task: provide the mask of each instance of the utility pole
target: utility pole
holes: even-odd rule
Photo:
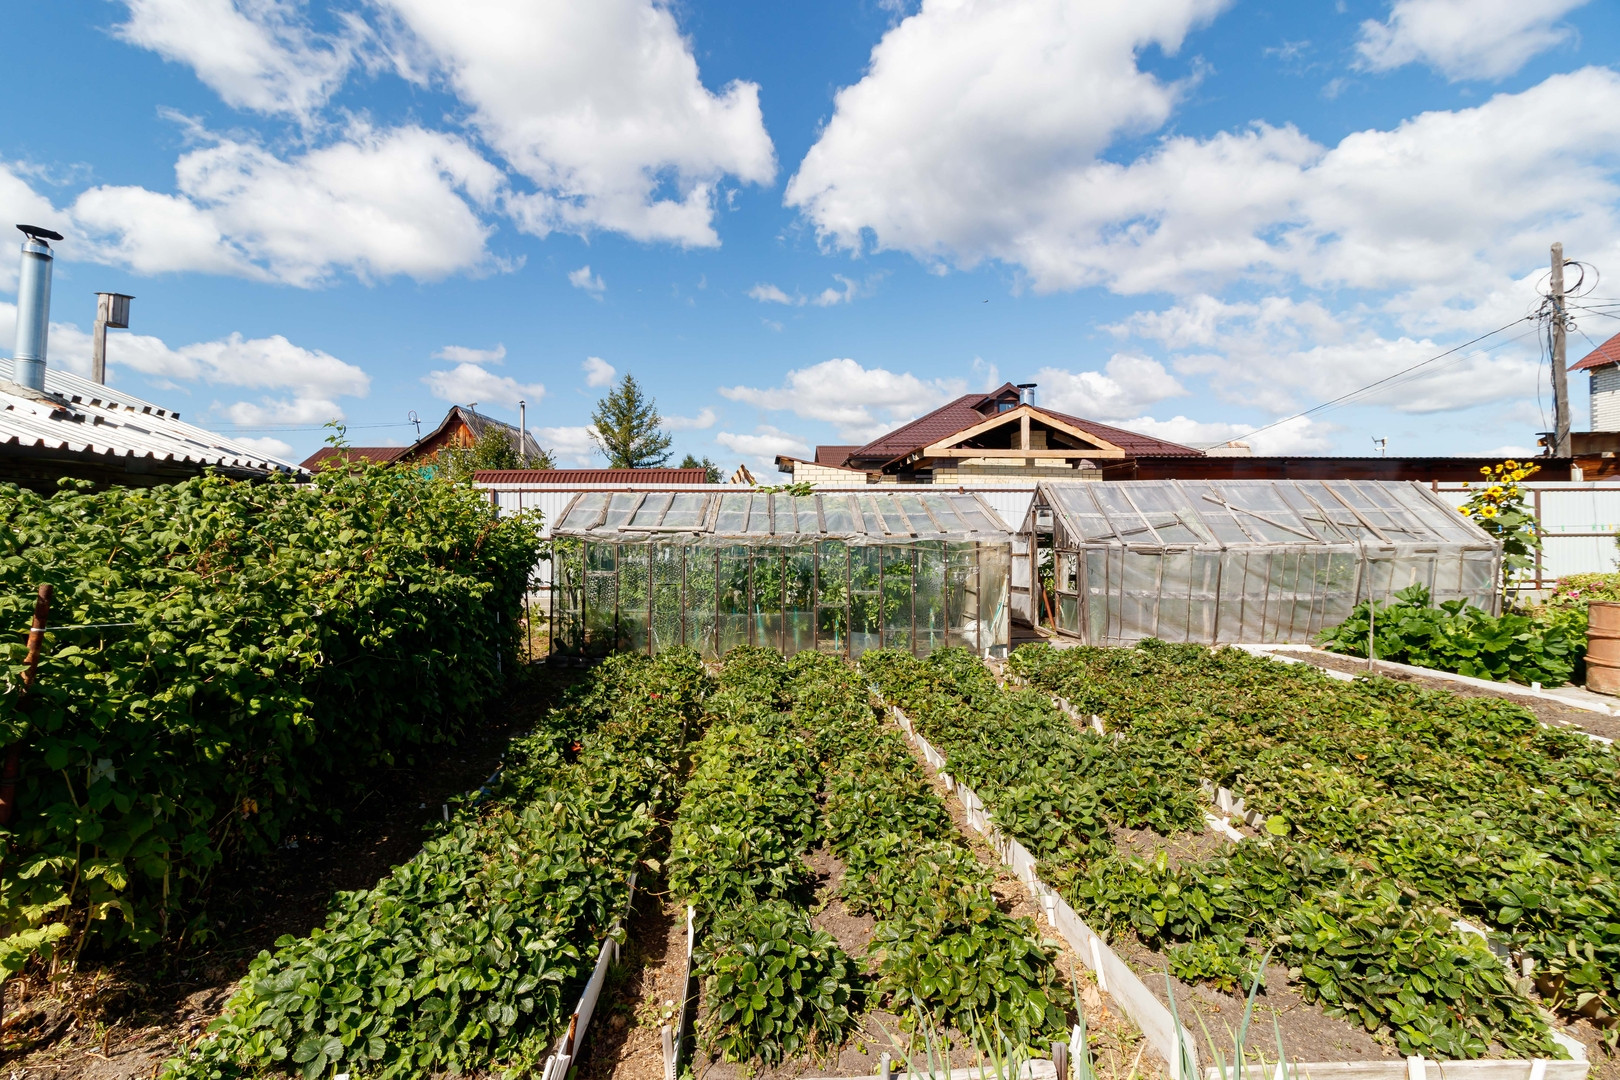
[[[1562,243],[1554,243],[1551,248],[1551,267],[1550,298],[1552,302],[1552,382],[1555,400],[1555,424],[1553,456],[1563,458],[1571,457],[1570,431],[1571,425],[1566,366],[1566,338],[1564,284],[1564,268],[1565,262]]]

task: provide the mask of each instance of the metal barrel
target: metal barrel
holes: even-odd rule
[[[1588,613],[1589,620],[1586,662],[1587,678],[1587,689],[1599,693],[1620,695],[1620,602],[1594,601],[1589,604]]]

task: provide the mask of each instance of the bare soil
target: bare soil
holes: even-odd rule
[[[54,985],[36,971],[8,980],[0,1031],[0,1074],[7,1080],[131,1080],[154,1077],[164,1061],[195,1040],[219,1013],[253,958],[283,934],[306,934],[324,922],[332,895],[340,891],[368,888],[419,851],[429,823],[440,818],[449,799],[477,790],[498,765],[511,733],[527,728],[550,701],[558,680],[542,670],[515,687],[452,747],[428,748],[412,762],[374,773],[336,819],[310,823],[270,856],[240,862],[217,877],[204,900],[209,934],[205,942],[189,938],[143,953],[113,957],[86,955],[77,972]]]
[[[1574,708],[1547,698],[1535,698],[1495,692],[1487,689],[1381,666],[1376,673],[1380,676],[1430,689],[1446,690],[1461,697],[1486,697],[1510,701],[1528,708],[1544,723],[1552,727],[1577,728],[1606,738],[1620,740],[1620,718]],[[1314,650],[1310,652],[1288,652],[1287,656],[1322,668],[1360,675],[1367,674],[1366,660]]]
[[[661,1030],[666,1025],[676,1027],[676,1014],[685,996],[682,985],[687,937],[685,910],[661,891],[662,882],[648,881],[649,888],[639,890],[627,927],[628,936],[617,966],[612,970],[576,1065],[579,1080],[664,1080],[664,1065]]]

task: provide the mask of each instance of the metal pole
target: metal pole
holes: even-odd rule
[[[528,464],[526,428],[526,401],[521,398],[519,402],[520,424],[519,454],[521,465],[526,468]]]
[[[1570,433],[1570,413],[1566,366],[1566,337],[1563,271],[1565,264],[1562,243],[1554,243],[1551,248],[1551,273],[1550,296],[1552,303],[1552,379],[1555,401],[1555,441],[1553,456],[1563,458],[1571,458]]]
[[[38,586],[36,602],[28,637],[24,669],[21,675],[24,698],[30,694],[36,682],[38,664],[54,589],[49,583]],[[9,824],[14,812],[17,785],[20,769],[20,754],[21,744],[20,740],[6,749],[3,768],[0,772],[0,826]]]

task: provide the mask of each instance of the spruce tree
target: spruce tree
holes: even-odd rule
[[[628,372],[613,389],[599,401],[592,415],[591,438],[609,459],[609,468],[644,468],[662,466],[668,461],[672,437],[661,429],[662,419],[651,399]]]
[[[723,473],[718,465],[706,456],[700,459],[689,452],[680,463],[678,467],[683,468],[705,468],[707,482],[713,484],[720,484],[723,478]]]

